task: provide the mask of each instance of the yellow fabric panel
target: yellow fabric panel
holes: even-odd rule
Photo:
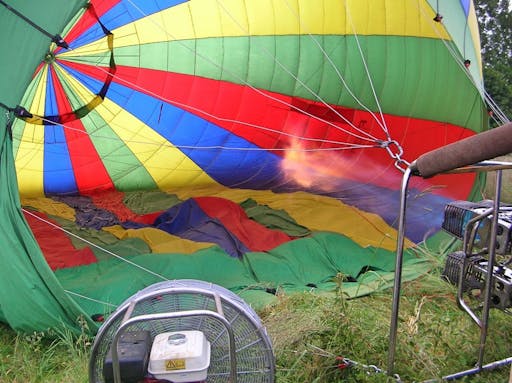
[[[18,150],[16,155],[15,164],[20,194],[28,196],[36,196],[44,194],[43,179],[43,160],[44,130],[45,126],[26,123],[24,127]],[[37,82],[37,87],[35,91],[35,95],[31,105],[27,106],[27,109],[32,111],[33,114],[44,115],[46,90],[48,78],[46,70],[42,70],[41,78]]]
[[[40,212],[50,215],[55,216],[66,219],[70,221],[75,221],[75,210],[67,205],[65,204],[46,197],[31,198],[21,197],[21,205],[25,207],[31,207],[35,209]]]
[[[139,238],[147,243],[153,253],[179,253],[190,254],[202,249],[214,246],[216,245],[212,243],[202,242],[197,242],[175,236],[161,230],[151,227],[136,229],[125,229],[118,225],[107,227],[102,228],[117,237],[118,239],[135,238]]]
[[[330,231],[339,233],[347,236],[363,247],[372,246],[394,251],[396,247],[397,233],[395,229],[390,226],[378,215],[360,210],[352,206],[344,204],[338,200],[328,197],[316,195],[304,192],[286,193],[274,193],[270,191],[245,190],[241,189],[230,189],[217,187],[189,190],[185,190],[174,192],[181,199],[185,199],[200,196],[216,196],[229,199],[237,203],[239,203],[251,197],[260,204],[267,205],[272,208],[285,210],[297,223],[315,231]],[[405,245],[409,247],[415,245],[407,239]]]
[[[65,51],[66,50],[59,51],[58,54],[59,59],[62,58],[72,57],[89,56],[93,56],[102,53],[110,51],[109,44],[109,37],[105,35],[104,37],[94,41],[93,42],[83,46]],[[114,50],[117,43],[117,40],[114,43]],[[114,40],[118,39],[118,36],[114,36]]]
[[[110,127],[144,166],[159,188],[163,189],[169,184],[192,187],[196,185],[215,183],[208,175],[180,150],[174,146],[150,127],[116,104],[107,99],[94,110],[108,123]],[[90,92],[71,76],[64,73],[60,73],[71,86],[75,94],[87,102],[90,97]],[[101,128],[89,133],[93,142],[96,135],[101,138]]]
[[[357,0],[291,0],[287,1],[249,0],[242,2],[238,0],[192,0],[141,19],[112,31],[115,37],[115,47],[134,45],[165,41],[214,37],[304,34],[339,34],[417,36],[422,37],[450,39],[442,24],[432,22],[435,13],[425,0],[403,1],[374,0],[370,3]],[[73,50],[75,54],[82,50],[91,50],[88,46]]]
[[[481,47],[479,27],[477,21],[476,13],[473,2],[471,2],[469,12],[468,18],[469,22],[469,28],[472,39],[474,46],[475,52],[478,53],[481,51]],[[481,55],[477,54],[478,66],[481,79],[483,77],[483,73],[482,60]]]

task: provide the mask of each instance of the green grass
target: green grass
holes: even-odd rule
[[[84,335],[78,336],[67,333],[56,334],[50,333],[17,334],[5,325],[0,323],[0,383],[48,383],[65,382],[69,383],[88,382],[88,373],[87,368],[91,338]]]
[[[382,370],[387,368],[389,329],[391,310],[391,291],[387,290],[349,301],[343,296],[343,285],[340,281],[337,293],[326,295],[307,293],[279,297],[277,304],[264,310],[260,315],[272,339],[276,358],[278,383],[395,382],[395,380],[366,366],[375,366]],[[415,281],[403,284],[395,365],[395,370],[404,382],[418,382],[473,368],[477,360],[480,331],[467,314],[459,309],[455,301],[455,287],[440,278],[440,271],[444,263],[443,256],[432,256],[433,271]],[[21,383],[57,382],[76,383],[88,382],[87,369],[91,339],[83,335],[78,337],[67,334],[17,334],[5,326],[0,326],[0,382]],[[505,358],[512,354],[510,316],[499,310],[491,310],[489,332],[484,363]],[[475,383],[507,382],[510,369],[506,366],[494,371],[471,376],[458,381]],[[357,363],[343,369],[338,367],[340,357],[347,358]]]
[[[387,367],[389,336],[389,325],[391,313],[391,292],[378,292],[370,296],[347,301],[340,297],[329,297],[304,294],[292,297],[283,297],[279,305],[262,315],[275,346],[278,366],[278,382],[395,382],[384,373],[373,373],[375,369],[363,367],[373,365],[384,371]],[[456,307],[454,287],[441,279],[437,270],[413,282],[404,284],[400,306],[398,341],[394,371],[405,382],[421,381],[440,378],[446,375],[473,368],[477,360],[480,331],[468,315]],[[508,357],[512,354],[510,317],[501,311],[492,310],[484,364]],[[501,369],[466,378],[463,382],[508,382],[509,366]],[[337,357],[343,357],[358,362],[351,367],[341,370],[337,366]]]

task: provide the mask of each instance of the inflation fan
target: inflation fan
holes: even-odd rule
[[[127,300],[107,319],[98,332],[92,350],[89,369],[89,379],[90,383],[195,382],[274,382],[275,362],[270,339],[258,316],[253,309],[234,293],[217,285],[197,280],[176,280],[154,284],[138,292]]]

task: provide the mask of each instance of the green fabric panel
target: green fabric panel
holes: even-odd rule
[[[133,179],[137,179],[138,185],[144,185],[145,188],[157,188],[156,183],[144,166],[127,146],[110,127],[109,123],[105,122],[96,111],[93,111],[82,119],[84,126],[87,130],[94,146],[113,183],[118,190],[129,190],[134,187]],[[126,172],[126,164],[130,164],[131,168],[130,172]],[[132,181],[127,181],[128,177]],[[96,128],[100,125],[101,129]]]
[[[4,7],[0,5],[0,46],[3,52],[0,61],[0,102],[12,107],[18,104],[29,84],[36,67],[43,59],[50,45],[50,38],[36,30]],[[7,3],[22,14],[53,35],[60,33],[69,20],[80,8],[87,3],[83,0],[79,0],[63,2],[62,0],[47,0],[39,2],[12,0]],[[0,126],[4,126],[4,118],[2,118]]]
[[[43,73],[43,71],[39,71],[33,81],[30,85],[19,104],[24,106],[31,105],[35,96],[36,84],[39,83]],[[16,126],[19,125],[24,126],[25,121],[20,119],[15,119],[12,126],[13,136],[13,157],[16,158],[18,150],[21,141],[21,137],[22,136],[18,137],[15,132],[22,132],[23,129]]]
[[[309,229],[297,223],[286,211],[273,209],[266,205],[260,205],[254,200],[249,198],[241,203],[240,204],[250,219],[252,219],[268,228],[282,231],[292,237],[302,237],[310,234],[311,233]]]
[[[271,283],[274,288],[285,286],[297,286],[316,285],[329,279],[336,275],[337,271],[329,259],[325,257],[323,246],[313,238],[304,238],[304,239],[292,241],[278,247],[268,252],[254,252],[245,254],[244,261],[253,272],[258,281],[264,283]]]
[[[150,253],[151,250],[147,243],[138,238],[133,238],[119,239],[110,233],[106,231],[89,228],[80,227],[76,223],[57,216],[48,216],[53,220],[59,224],[65,230],[77,236],[70,235],[69,237],[73,244],[78,249],[89,247],[93,252],[98,260],[106,260],[113,257],[112,253],[119,256],[126,256]],[[89,241],[99,247],[90,245],[83,240]]]
[[[313,92],[319,95],[325,102],[361,109],[361,103],[376,112],[377,108],[372,89],[372,82],[384,113],[447,122],[462,126],[468,126],[475,131],[481,131],[485,125],[486,115],[479,92],[447,48],[442,40],[413,37],[388,36],[352,36],[255,36],[250,38],[244,37],[235,37],[220,39],[202,39],[191,41],[175,41],[143,46],[142,51],[168,51],[167,60],[154,61],[150,56],[139,64],[139,52],[133,52],[134,47],[116,48],[116,64],[164,70],[245,84],[275,92],[317,100]],[[332,65],[323,55],[313,38],[317,40],[332,61]],[[346,86],[358,96],[358,101],[352,97]],[[359,53],[358,42],[364,55],[364,62]],[[364,64],[366,64],[371,77],[370,82]],[[195,58],[196,52],[201,52],[201,57]],[[91,57],[91,63],[95,63],[96,57]],[[333,67],[333,63],[339,70],[339,75]],[[299,79],[293,79],[290,72]]]
[[[64,291],[47,264],[21,212],[12,149],[12,141],[7,133],[5,113],[1,112],[0,117],[0,185],[0,244],[2,248],[2,266],[0,270],[3,291],[0,295],[0,303],[1,319],[17,330],[24,331],[45,330],[51,327],[65,327],[79,331],[77,319],[85,313]],[[18,103],[28,84],[36,66],[41,60],[49,45],[49,39],[0,6],[0,45],[3,52],[10,52],[2,56],[0,70],[2,74],[0,78],[0,101],[9,106],[14,106]],[[49,0],[44,2],[33,2],[11,1],[10,5],[52,33],[58,33],[70,18],[84,2],[66,2]],[[90,327],[95,324],[89,321]]]
[[[149,254],[127,257],[126,259],[141,267],[155,271],[165,279],[195,279],[202,280],[217,284],[236,292],[257,284],[250,273],[238,259],[229,256],[218,247],[211,247],[190,255],[180,254]],[[60,269],[55,272],[57,277],[66,290],[103,302],[116,305],[122,302],[141,289],[154,283],[162,281],[162,278],[151,274],[130,264],[117,259],[111,259],[94,264],[67,269]],[[83,304],[90,314],[103,313],[103,309],[109,305],[94,302],[84,299]]]
[[[115,256],[111,255],[114,254],[121,257],[136,255],[151,253],[151,248],[142,239],[136,238],[128,238],[117,241],[115,244],[101,246],[101,249],[96,247],[90,247],[93,252],[98,260],[110,259]]]
[[[282,245],[266,253],[259,252],[247,253],[243,260],[253,272],[257,280],[262,283],[272,283],[274,288],[292,286],[299,288],[319,286],[324,283],[331,282],[340,273],[347,277],[357,278],[359,274],[369,269],[388,271],[394,270],[395,254],[386,250],[369,247],[364,249],[347,237],[334,233],[316,233],[310,237],[292,241]],[[410,256],[405,256],[405,261],[409,260]]]
[[[126,257],[127,260],[145,269],[157,271],[158,275],[151,274],[126,262],[114,258],[89,265],[56,270],[55,274],[65,289],[71,293],[89,315],[110,313],[119,304],[141,289],[164,279],[194,279],[206,281],[225,287],[236,293],[254,307],[260,309],[276,301],[275,293],[279,291],[289,293],[308,291],[314,291],[319,294],[332,294],[338,286],[336,278],[339,273],[357,277],[357,281],[342,283],[343,292],[349,298],[361,296],[392,285],[394,274],[391,270],[394,259],[394,253],[371,248],[363,249],[346,237],[333,233],[316,233],[313,237],[294,240],[283,245],[268,253],[259,252],[247,253],[242,261],[229,256],[219,246],[201,250],[191,255],[175,254],[148,254]],[[404,280],[412,279],[429,270],[431,265],[423,259],[405,254],[403,276]]]
[[[320,294],[333,294],[339,287],[346,298],[354,298],[393,286],[394,274],[395,252],[370,247],[362,248],[348,238],[338,234],[326,233],[315,233],[312,237],[293,241],[283,245],[267,253],[246,253],[245,261],[252,270],[261,286],[271,287],[278,291],[288,294],[310,291]],[[402,273],[403,281],[414,279],[429,271],[432,265],[426,260],[405,252]],[[272,298],[264,295],[264,291],[248,291],[241,294],[258,309],[264,306],[256,301],[250,299],[261,299],[265,304],[272,303]]]
[[[157,190],[147,191],[142,193],[138,191],[130,192],[126,192],[123,201],[128,208],[140,215],[166,210],[179,203],[182,202],[176,195]]]
[[[350,282],[344,281],[340,284],[334,280],[320,283],[315,287],[303,286],[280,286],[279,291],[288,295],[290,294],[310,291],[316,294],[334,294],[339,289],[343,296],[350,299],[359,297],[393,287],[394,283],[394,272],[390,272],[377,270],[371,270],[361,275],[356,282]],[[424,260],[412,260],[409,262],[405,263],[402,269],[402,282],[416,279],[422,275],[430,271],[432,267],[430,263]]]

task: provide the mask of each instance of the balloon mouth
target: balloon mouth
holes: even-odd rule
[[[55,54],[52,52],[47,52],[44,58],[44,62],[49,64],[54,62],[55,60]]]

